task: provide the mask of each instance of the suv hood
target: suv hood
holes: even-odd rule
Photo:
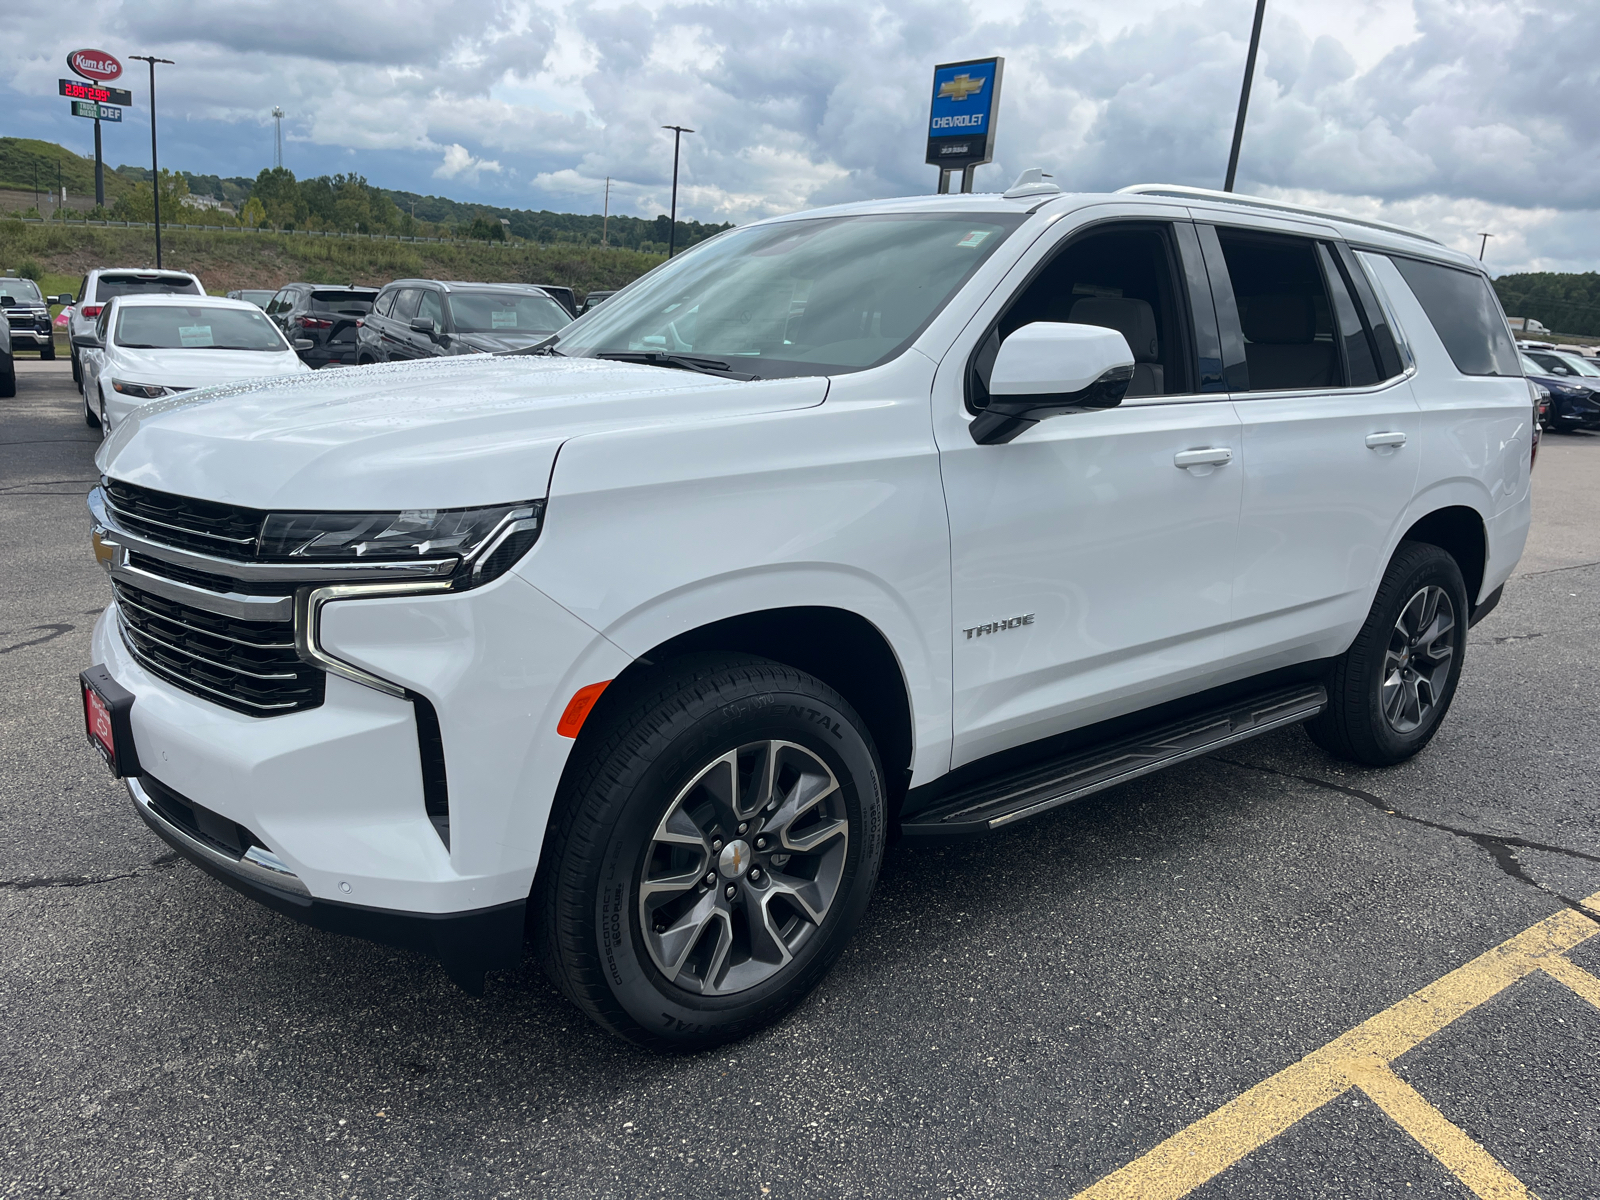
[[[309,370],[292,350],[272,351],[250,351],[188,348],[176,349],[136,349],[118,346],[114,349],[115,360],[106,362],[104,377],[185,389],[206,387],[261,377],[304,372]]]
[[[96,455],[102,474],[171,493],[258,508],[342,510],[467,507],[543,497],[560,443],[576,434],[810,407],[822,403],[829,384],[824,377],[743,382],[723,380],[690,371],[580,358],[472,356],[352,368],[214,387],[143,405],[122,422]]]

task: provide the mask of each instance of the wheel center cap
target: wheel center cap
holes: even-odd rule
[[[719,872],[726,879],[737,879],[745,874],[752,860],[752,851],[750,846],[743,838],[727,843],[720,853],[717,864]]]

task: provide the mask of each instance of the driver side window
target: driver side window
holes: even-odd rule
[[[979,346],[968,375],[968,404],[976,412],[987,406],[990,373],[1002,341],[1017,329],[1037,321],[1097,325],[1122,332],[1135,361],[1135,373],[1126,395],[1132,397],[1188,394],[1194,391],[1192,358],[1169,225],[1140,223],[1097,228],[1070,240],[1046,263],[1013,300]]]

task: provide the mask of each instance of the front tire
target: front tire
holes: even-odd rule
[[[40,349],[40,353],[41,361],[54,361],[56,357],[56,349],[53,342]]]
[[[1329,706],[1305,727],[1312,740],[1332,755],[1369,766],[1391,766],[1413,757],[1430,741],[1449,710],[1462,670],[1470,610],[1469,600],[1458,564],[1446,551],[1429,543],[1403,542],[1390,562],[1364,626],[1347,652],[1336,660],[1328,678]]]
[[[881,863],[887,828],[882,769],[866,726],[838,692],[803,672],[760,658],[700,655],[664,664],[589,720],[598,722],[593,743],[578,747],[558,797],[536,887],[535,940],[546,972],[568,997],[608,1031],[651,1049],[694,1050],[729,1041],[778,1019],[808,994],[843,950],[865,910]]]
[[[91,408],[87,392],[82,391],[85,423],[89,428],[96,429],[102,428],[102,423],[98,414]]]

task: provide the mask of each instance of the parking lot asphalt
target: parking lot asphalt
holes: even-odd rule
[[[426,959],[302,928],[245,900],[166,852],[84,742],[75,678],[109,588],[89,552],[84,504],[98,435],[85,427],[66,365],[19,362],[19,396],[0,404],[0,1197],[170,1197],[894,1197],[1069,1196],[1324,1197],[1520,1195],[1575,1199],[1600,1195],[1600,993],[1581,990],[1600,970],[1600,714],[1600,436],[1546,437],[1535,476],[1535,532],[1501,607],[1473,632],[1455,709],[1428,751],[1402,767],[1373,772],[1332,761],[1292,728],[1117,788],[988,840],[938,848],[892,846],[865,924],[834,972],[789,1020],[732,1047],[691,1057],[657,1057],[609,1039],[569,1006],[530,963],[469,998]]]

